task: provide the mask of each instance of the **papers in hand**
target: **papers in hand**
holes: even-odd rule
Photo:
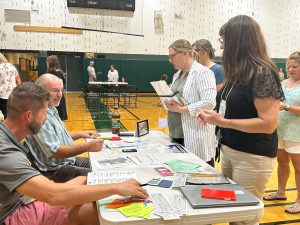
[[[178,104],[183,105],[183,103],[179,101],[179,100],[176,96],[177,93],[173,93],[170,88],[167,84],[165,80],[159,80],[161,81],[156,81],[150,82],[153,87],[160,98],[161,101],[166,110],[168,110],[167,109],[164,102],[166,101],[170,101],[169,102],[173,100],[177,102]]]

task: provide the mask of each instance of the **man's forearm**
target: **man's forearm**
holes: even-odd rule
[[[124,182],[116,184],[111,184],[89,185],[72,184],[62,183],[55,183],[47,178],[41,175],[31,178],[20,185],[15,189],[20,193],[44,202],[48,203],[52,205],[76,205],[94,201],[116,194],[123,196],[127,196],[136,195],[146,198],[147,194],[145,190],[141,188],[139,184],[135,180],[131,180]]]
[[[74,184],[60,183],[55,183],[51,181],[45,177],[41,176],[37,176],[30,179],[18,187],[17,186],[17,191],[23,194],[44,202],[48,203],[52,205],[75,205],[90,202],[107,197],[116,193],[116,185],[112,184],[94,185],[87,186],[87,185]],[[36,191],[38,190],[44,190],[42,191]]]
[[[81,132],[69,132],[69,134],[73,140],[76,140],[81,138]]]
[[[88,151],[88,148],[87,143],[82,143],[84,144],[68,145],[61,145],[56,153],[52,155],[52,158],[66,158],[73,157],[79,154],[81,154]]]

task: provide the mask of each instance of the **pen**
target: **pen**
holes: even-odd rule
[[[148,185],[148,183],[143,183],[145,184],[140,184],[140,188],[141,187]]]
[[[105,143],[105,147],[111,150],[112,150],[112,148],[106,144]]]

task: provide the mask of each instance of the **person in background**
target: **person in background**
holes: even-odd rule
[[[165,80],[167,83],[168,75],[167,74],[163,74],[160,78],[160,80]]]
[[[0,111],[0,121],[3,122],[4,120],[4,116],[1,110]]]
[[[0,110],[4,116],[5,119],[7,115],[7,100],[14,87],[21,84],[21,80],[19,74],[17,70],[12,64],[8,62],[5,56],[1,53],[0,54]]]
[[[287,206],[285,212],[292,214],[300,213],[300,125],[299,127],[300,121],[300,51],[296,51],[290,55],[287,61],[286,66],[289,79],[283,80],[282,85],[285,97],[285,101],[280,103],[280,113],[278,129],[278,137],[279,141],[278,148],[278,157],[277,155],[278,167],[277,171],[278,177],[278,189],[275,193],[271,193],[263,198],[267,201],[280,200],[285,200],[287,199],[285,191],[286,186],[290,173],[290,162],[291,160],[295,171],[295,182],[297,190],[297,196],[294,204]]]
[[[108,81],[111,82],[118,82],[119,78],[118,71],[116,70],[114,65],[112,65],[111,64],[110,69],[108,72],[108,76],[107,74],[108,78]]]
[[[169,47],[169,59],[172,64],[178,71],[174,74],[171,89],[173,93],[177,92],[176,97],[179,99],[180,103],[174,100],[164,102],[168,110],[168,119],[170,139],[174,142],[179,143],[187,147],[192,152],[210,165],[214,166],[215,146],[215,126],[209,125],[203,125],[198,123],[195,117],[196,113],[205,109],[213,109],[215,106],[216,88],[214,75],[212,71],[195,61],[193,49],[188,40],[180,39],[171,44]]]
[[[162,76],[161,74],[160,81],[166,81],[167,84],[168,75],[167,74],[163,74]],[[159,100],[158,106],[162,106],[163,105],[160,99]]]
[[[47,66],[47,72],[56,76],[62,80],[65,89],[66,85],[66,77],[65,73],[61,69],[59,61],[56,55],[50,55],[52,56],[48,56],[46,60]],[[61,120],[63,121],[68,119],[67,111],[66,106],[66,102],[64,94],[62,92],[62,97],[59,104],[56,107],[57,109]]]
[[[49,92],[36,84],[31,82],[24,82],[13,90],[8,100],[8,114],[4,123],[0,122],[0,211],[0,224],[11,225],[22,225],[26,224],[35,225],[99,225],[97,209],[95,201],[117,194],[123,196],[139,196],[144,199],[148,197],[146,190],[140,187],[139,183],[133,179],[124,182],[112,184],[86,185],[87,180],[86,177],[78,177],[68,182],[58,184],[41,175],[39,171],[35,170],[31,165],[31,158],[27,156],[27,150],[19,143],[28,135],[36,135],[47,118],[47,114],[49,98]]]
[[[45,122],[37,134],[28,136],[25,140],[25,145],[30,151],[34,159],[34,163],[43,175],[56,182],[65,182],[77,176],[86,175],[90,170],[89,158],[75,157],[79,154],[90,151],[96,152],[102,150],[103,140],[101,139],[94,140],[80,144],[74,144],[74,140],[81,138],[91,138],[94,136],[99,136],[95,131],[73,132],[67,132],[65,126],[59,117],[56,107],[59,103],[63,92],[63,84],[61,79],[51,74],[44,74],[38,78],[36,83],[40,86],[48,90],[50,94],[50,99],[47,114],[48,119]]]
[[[88,75],[89,77],[89,81],[96,81],[97,79],[97,78],[94,66],[94,61],[90,61],[89,64],[89,66],[87,68]]]
[[[218,112],[211,110],[202,110],[196,115],[201,124],[212,124],[218,126],[217,133],[222,152],[222,173],[243,187],[258,198],[262,199],[268,181],[273,171],[274,159],[277,154],[277,135],[276,128],[278,123],[279,111],[279,100],[283,98],[283,94],[276,67],[267,54],[266,44],[262,33],[258,23],[248,16],[244,15],[240,15],[232,18],[222,26],[219,32],[221,37],[220,42],[223,49],[222,61],[225,77],[224,87],[218,92],[217,99],[217,108]],[[229,224],[258,224],[257,220]]]
[[[282,70],[282,68],[278,68],[278,72],[280,81],[283,81],[285,78],[285,76]]]
[[[201,39],[193,43],[193,48],[196,54],[196,58],[197,62],[198,62],[212,70],[215,76],[217,89],[217,92],[223,87],[224,75],[222,67],[218,64],[213,61],[213,60],[215,56],[214,54],[215,50],[209,41],[205,39]]]

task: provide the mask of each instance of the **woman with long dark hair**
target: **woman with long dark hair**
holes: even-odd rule
[[[283,96],[276,66],[274,64],[268,56],[265,41],[259,26],[255,20],[248,16],[240,15],[232,18],[222,26],[219,33],[221,37],[220,42],[223,49],[222,63],[225,75],[225,81],[224,86],[219,92],[217,96],[217,112],[210,110],[204,110],[198,113],[197,117],[200,123],[208,123],[218,126],[218,138],[222,153],[222,170],[223,174],[242,186],[258,198],[262,199],[267,183],[272,173],[273,169],[274,160],[277,154],[277,135],[276,128],[278,123],[279,113],[279,101]],[[241,224],[258,224],[258,221],[246,221]]]
[[[47,66],[47,73],[53,74],[54,75],[61,79],[62,79],[64,87],[65,87],[66,83],[66,79],[65,74],[62,70],[58,59],[56,55],[50,55],[52,56],[48,56],[46,60]],[[61,121],[62,119],[63,121],[68,119],[67,111],[66,107],[66,103],[64,94],[63,93],[59,106],[55,107],[57,108]]]

